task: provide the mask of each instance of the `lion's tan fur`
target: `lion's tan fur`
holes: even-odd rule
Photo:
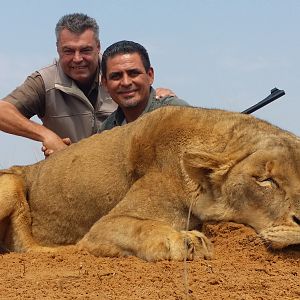
[[[250,225],[268,242],[275,247],[284,247],[290,244],[300,243],[300,176],[299,172],[300,154],[298,137],[250,116],[223,111],[182,107],[165,107],[148,114],[133,123],[96,135],[75,144],[43,161],[30,166],[16,167],[0,172],[0,212],[2,243],[11,250],[20,251],[44,250],[59,245],[75,245],[98,255],[118,256],[135,255],[147,260],[170,259],[183,259],[187,253],[189,259],[199,256],[210,257],[212,250],[209,240],[199,231],[193,230],[206,221],[234,221]],[[185,231],[190,205],[192,210],[189,231]]]

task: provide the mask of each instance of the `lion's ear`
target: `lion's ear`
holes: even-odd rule
[[[198,150],[194,150],[186,151],[183,155],[183,166],[188,175],[195,180],[200,177],[200,181],[209,177],[209,180],[215,183],[220,183],[223,181],[224,175],[226,175],[232,167],[252,153],[247,149],[238,149],[231,153],[214,153],[196,149]]]
[[[227,163],[224,158],[221,154],[213,154],[208,152],[202,151],[188,151],[183,154],[183,166],[185,170],[190,178],[197,182],[203,182],[209,180],[209,181],[213,180],[216,183],[222,180],[223,176],[228,172],[230,168],[230,164]]]
[[[183,158],[184,164],[191,167],[208,169],[213,170],[220,168],[224,163],[224,160],[218,155],[202,151],[196,151],[198,152],[191,151],[193,152],[186,152],[183,154]]]

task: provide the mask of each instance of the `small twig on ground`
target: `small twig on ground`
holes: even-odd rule
[[[98,278],[101,279],[101,277],[113,275],[111,276],[115,276],[116,274],[116,272],[106,272],[108,273],[99,274],[97,273]]]

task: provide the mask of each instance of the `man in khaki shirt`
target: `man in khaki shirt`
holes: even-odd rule
[[[54,152],[66,148],[71,142],[76,142],[97,132],[105,119],[115,110],[117,106],[101,85],[100,74],[100,52],[99,27],[95,20],[84,14],[76,13],[63,16],[56,25],[56,43],[59,59],[51,65],[36,72],[29,76],[24,83],[0,102],[0,130],[8,133],[25,137],[41,142],[45,157]],[[42,125],[30,120],[35,114],[42,120]],[[166,93],[172,94],[171,90],[161,89],[161,97]]]

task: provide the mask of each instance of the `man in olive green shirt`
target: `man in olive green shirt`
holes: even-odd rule
[[[161,97],[158,101],[156,96],[155,91],[151,86],[154,80],[154,71],[151,66],[149,57],[145,48],[140,44],[130,41],[120,41],[108,47],[103,53],[101,66],[102,68],[102,83],[112,98],[118,105],[118,109],[108,117],[101,127],[101,131],[110,129],[116,126],[120,126],[135,120],[141,115],[162,106],[169,105],[173,105],[188,106],[186,102],[174,96]]]

